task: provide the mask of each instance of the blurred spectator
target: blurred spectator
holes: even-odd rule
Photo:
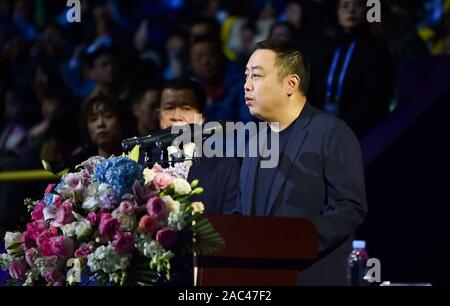
[[[243,65],[244,67],[247,62],[253,51],[256,33],[256,26],[253,21],[249,21],[245,23],[244,23],[242,27],[241,34],[241,45],[240,49],[237,53],[237,63]]]
[[[426,45],[420,37],[417,30],[419,5],[417,1],[397,1],[388,2],[382,5],[381,22],[379,23],[371,23],[370,26],[372,33],[381,43],[389,45],[392,56],[396,62],[429,55]]]
[[[188,68],[189,59],[188,54],[188,44],[184,33],[180,31],[176,31],[170,35],[166,43],[167,64],[164,70],[164,79],[167,80],[184,76],[187,74]]]
[[[27,51],[28,49],[28,44],[19,34],[15,34],[2,45],[1,48],[2,54],[0,54],[0,69],[1,73],[0,78],[3,87],[10,85],[17,87],[25,87],[29,85],[29,64]]]
[[[387,47],[377,43],[368,30],[365,1],[359,0],[339,0],[337,10],[340,33],[336,40],[332,41],[332,53],[328,55],[311,72],[311,92],[309,96],[312,103],[328,112],[336,115],[343,119],[352,129],[358,137],[362,137],[368,132],[382,119],[388,114],[389,106],[393,93],[393,81],[392,60]]]
[[[128,110],[123,103],[108,96],[103,96],[99,95],[88,99],[83,106],[83,123],[88,133],[90,141],[96,146],[95,155],[103,156],[107,158],[113,155],[117,156],[122,154],[122,148],[121,143],[124,138],[131,136],[130,134],[132,121]]]
[[[220,24],[213,18],[204,17],[200,18],[194,20],[190,25],[189,40],[191,46],[195,40],[199,37],[204,36],[210,36],[215,39],[219,40],[221,31]]]
[[[246,122],[254,119],[249,112],[244,100],[243,86],[244,82],[243,77],[244,76],[242,67],[240,67],[227,61],[221,50],[220,42],[211,37],[203,36],[194,41],[191,47],[190,53],[191,63],[195,78],[203,87],[207,96],[207,104],[205,110],[206,121],[223,120],[243,121]]]
[[[37,35],[37,31],[32,21],[32,9],[30,5],[30,1],[24,0],[17,0],[15,2],[13,14],[13,21],[15,26],[18,30],[21,36],[28,41],[31,41],[35,39]]]
[[[14,88],[8,88],[4,94],[4,97],[2,97],[4,112],[3,124],[1,125],[0,144],[0,152],[3,153],[7,152],[18,156],[22,154],[27,147],[27,124],[26,112],[27,102],[25,96],[20,92],[21,90]]]
[[[115,49],[101,46],[90,54],[88,54],[88,64],[91,70],[91,78],[97,82],[96,88],[91,93],[88,97],[93,97],[98,95],[102,95],[116,98],[124,103],[128,103],[130,97],[129,86],[124,78],[124,75],[122,74],[118,56]]]
[[[215,157],[209,158],[200,156],[197,163],[188,162],[188,181],[198,179],[205,191],[200,195],[194,196],[193,200],[205,202],[205,213],[218,214],[230,213],[235,206],[236,197],[239,191],[238,187],[240,164],[238,160],[234,158],[223,158]],[[167,82],[163,87],[159,106],[160,110],[160,125],[162,129],[170,128],[175,125],[194,124],[204,124],[204,118],[202,115],[206,100],[205,93],[199,84],[189,79],[177,79]],[[187,145],[184,149],[184,153],[191,157],[194,157],[194,146],[190,151]]]
[[[442,16],[440,20],[435,25],[427,26],[420,28],[419,33],[420,37],[425,41],[431,54],[435,55],[450,54],[450,0],[445,0],[441,9],[442,11]]]
[[[64,93],[63,88],[59,87],[60,88],[49,88],[42,96],[38,101],[40,105],[41,121],[39,122],[30,129],[28,133],[28,143],[30,147],[35,143],[39,142],[47,133],[51,123],[58,115],[62,113],[63,109],[65,108],[69,109],[71,104],[68,99],[68,98]]]
[[[275,39],[283,39],[288,40],[297,41],[298,35],[296,29],[291,23],[287,22],[277,22],[273,24],[272,25],[269,31],[269,35],[268,38]]]
[[[159,91],[158,87],[154,86],[146,89],[141,96],[135,99],[133,106],[133,113],[137,120],[136,124],[137,128],[138,136],[145,136],[157,130],[158,130],[158,119],[157,108],[159,104]]]

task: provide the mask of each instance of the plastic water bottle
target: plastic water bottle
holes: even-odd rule
[[[369,257],[366,251],[365,252],[366,241],[356,240],[353,243],[353,250],[349,256],[348,261],[347,279],[350,286],[367,286],[370,284],[364,278],[368,272],[367,263]]]

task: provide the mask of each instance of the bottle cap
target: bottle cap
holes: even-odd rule
[[[365,249],[366,245],[366,242],[362,240],[354,240],[352,244],[354,250],[355,249]]]

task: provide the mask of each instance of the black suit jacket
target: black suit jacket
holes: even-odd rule
[[[320,234],[319,259],[300,273],[300,284],[311,285],[346,285],[346,262],[351,249],[351,244],[355,230],[363,221],[367,211],[362,156],[357,138],[344,122],[313,107],[307,103],[295,123],[287,145],[280,157],[278,168],[269,197],[269,204],[265,212],[267,216],[302,217],[312,220]],[[240,189],[237,201],[237,211],[245,215],[251,215],[253,202],[255,181],[258,162],[258,158],[245,157],[243,161],[240,177]],[[267,131],[261,131],[265,136]]]
[[[236,199],[239,191],[239,183],[240,163],[238,159],[234,158],[222,158],[214,157],[210,158],[202,157],[198,165],[194,164],[189,168],[188,181],[191,182],[195,179],[199,179],[199,186],[203,187],[204,191],[202,194],[190,197],[192,201],[202,201],[205,207],[205,213],[212,214],[224,214],[231,213],[235,207],[236,203]]]

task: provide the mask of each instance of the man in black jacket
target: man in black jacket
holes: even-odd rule
[[[316,226],[320,236],[319,251],[319,259],[307,268],[301,271],[299,284],[312,285],[346,285],[346,261],[351,249],[351,244],[355,230],[364,220],[367,210],[362,159],[360,147],[357,138],[343,121],[316,109],[307,102],[308,74],[305,67],[303,54],[294,46],[287,41],[267,40],[257,44],[256,50],[249,59],[246,69],[246,82],[244,86],[247,106],[253,115],[268,123],[270,127],[259,132],[266,136],[276,132],[279,137],[279,164],[274,168],[264,168],[261,158],[245,157],[241,168],[240,185],[236,211],[245,215],[300,217],[310,219]],[[285,233],[290,236],[296,233]]]
[[[230,213],[235,207],[235,203],[239,187],[239,179],[240,163],[238,159],[226,157],[199,157],[197,165],[195,162],[189,167],[188,182],[199,179],[199,185],[204,188],[204,193],[190,198],[195,201],[200,201],[204,203],[206,213],[219,214]],[[177,125],[198,123],[202,124],[204,121],[202,113],[206,103],[206,96],[201,86],[193,80],[181,78],[169,81],[163,86],[160,97],[160,106],[158,110],[159,115],[160,127],[164,129]],[[201,119],[196,123],[196,117]]]

